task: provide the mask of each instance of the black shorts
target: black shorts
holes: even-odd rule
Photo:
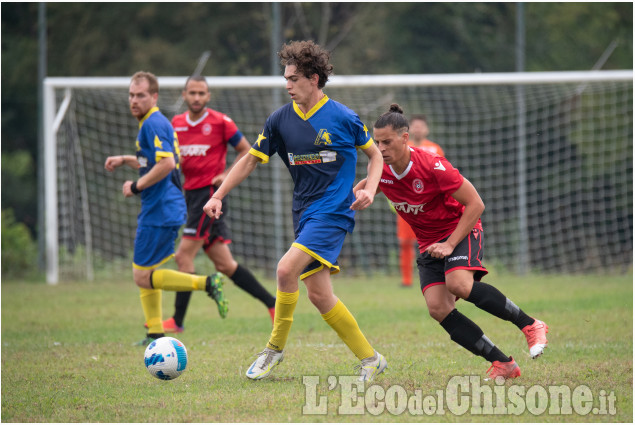
[[[441,259],[432,257],[428,252],[421,253],[417,259],[417,265],[419,272],[420,284],[422,293],[430,287],[441,284],[445,284],[445,275],[455,270],[475,270],[474,279],[479,282],[488,272],[482,264],[483,248],[483,230],[472,229],[471,233],[458,244],[450,256]],[[447,240],[447,237],[439,241],[440,242]]]
[[[187,207],[187,221],[183,233],[183,239],[204,240],[203,248],[206,250],[214,243],[218,241],[225,243],[231,243],[231,234],[224,218],[226,216],[228,209],[226,198],[223,201],[222,210],[223,214],[217,219],[209,217],[203,210],[203,208],[216,189],[213,185],[186,191],[185,196]]]

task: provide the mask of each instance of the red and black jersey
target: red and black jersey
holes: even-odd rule
[[[243,136],[231,118],[208,107],[206,113],[196,123],[190,120],[188,112],[175,116],[172,120],[172,125],[178,137],[181,161],[181,169],[185,178],[184,189],[191,190],[211,185],[212,179],[223,172],[226,166],[227,143],[233,146],[237,146]]]
[[[420,252],[424,252],[427,247],[450,235],[455,229],[461,217],[465,207],[451,196],[463,183],[463,176],[445,158],[417,148],[410,148],[411,154],[410,163],[404,172],[398,175],[390,165],[384,164],[383,170],[379,186],[394,207],[397,212],[412,228],[417,238]],[[475,227],[482,230],[480,218]]]

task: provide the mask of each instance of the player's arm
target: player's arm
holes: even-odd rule
[[[136,169],[140,168],[140,165],[135,155],[118,155],[116,156],[110,156],[106,159],[105,166],[105,170],[112,172],[117,168],[121,166],[126,165],[131,168]]]
[[[454,231],[445,242],[432,244],[427,250],[432,257],[441,258],[448,256],[453,252],[457,244],[465,238],[469,234],[476,224],[485,208],[482,200],[476,189],[468,180],[464,178],[463,182],[457,191],[452,194],[452,197],[466,207]]]
[[[251,146],[245,137],[243,136],[239,142],[234,148],[238,154],[230,166],[222,173],[212,178],[212,185],[217,187],[221,185],[228,174],[231,170],[240,160],[243,157],[249,152]]]
[[[367,178],[363,178],[353,189],[354,194],[355,193],[359,190],[361,190],[365,189],[367,180]],[[373,195],[376,195],[380,193],[382,193],[381,188],[378,186],[376,189],[376,193]]]
[[[354,190],[354,192],[356,199],[350,207],[353,210],[361,210],[366,208],[371,205],[377,192],[378,187],[383,167],[383,160],[380,152],[376,144],[372,143],[365,149],[362,150],[369,157],[368,170],[368,177],[362,181],[365,181],[363,189]],[[361,183],[361,182],[355,187],[357,188]]]
[[[223,182],[208,201],[203,208],[204,212],[209,216],[215,218],[219,218],[222,213],[222,200],[231,190],[237,186],[253,172],[260,161],[260,159],[254,155],[244,155],[232,168]]]
[[[135,196],[135,194],[132,190],[133,183],[136,183],[136,190],[140,191],[157,183],[169,175],[176,166],[176,162],[172,156],[161,157],[159,161],[144,175],[135,182],[131,181],[126,181],[123,186],[122,190],[125,197]]]

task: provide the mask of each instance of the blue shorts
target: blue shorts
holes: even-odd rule
[[[326,267],[330,268],[331,274],[338,273],[340,270],[337,260],[342,248],[347,231],[316,219],[309,219],[304,224],[300,230],[292,246],[300,249],[315,259],[315,260],[307,266],[301,274],[300,279],[304,279]]]
[[[181,226],[170,226],[166,227],[160,226],[138,226],[137,228],[134,247],[133,267],[140,270],[153,269],[158,267],[169,260],[175,254],[175,243]]]

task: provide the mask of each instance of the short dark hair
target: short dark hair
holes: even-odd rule
[[[159,93],[159,88],[158,81],[157,77],[153,74],[149,72],[143,71],[137,71],[131,78],[131,82],[137,82],[140,80],[145,79],[149,84],[149,90],[148,90],[151,95]]]
[[[187,78],[184,88],[186,88],[188,83],[191,81],[202,82],[204,82],[206,85],[207,87],[207,82],[205,77],[197,74],[198,75],[192,75]]]
[[[384,128],[390,126],[393,130],[398,131],[408,131],[409,127],[408,121],[403,114],[403,110],[398,104],[394,103],[390,105],[389,111],[381,115],[374,124],[374,128]]]
[[[314,74],[318,74],[318,88],[322,89],[325,85],[333,71],[333,65],[329,64],[330,53],[316,44],[311,40],[306,41],[294,41],[283,45],[281,51],[277,53],[281,60],[282,66],[295,65],[300,73],[309,79]]]
[[[425,122],[426,124],[428,123],[427,116],[424,114],[419,114],[415,115],[412,115],[410,119],[410,123],[411,123],[416,120],[419,120]]]

